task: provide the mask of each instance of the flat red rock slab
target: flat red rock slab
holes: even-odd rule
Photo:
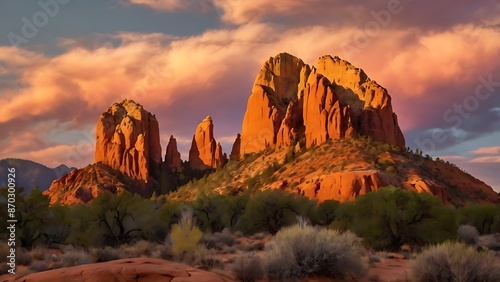
[[[2,280],[5,281],[12,281],[35,282],[43,281],[52,282],[56,281],[107,282],[125,282],[129,281],[150,282],[205,282],[222,282],[231,281],[212,273],[193,268],[189,266],[160,259],[140,258],[133,259],[125,259],[101,263],[89,264],[53,270],[31,274],[15,280]]]

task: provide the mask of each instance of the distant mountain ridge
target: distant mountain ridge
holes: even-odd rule
[[[55,168],[50,168],[42,164],[29,160],[13,158],[0,159],[0,187],[6,187],[8,183],[8,168],[14,167],[16,169],[15,178],[17,187],[23,187],[26,193],[30,191],[37,185],[41,191],[47,190],[49,188],[53,181],[70,172],[77,168],[67,166],[62,164]]]

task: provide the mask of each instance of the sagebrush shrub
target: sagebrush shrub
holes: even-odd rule
[[[458,233],[459,238],[464,242],[471,245],[475,244],[478,240],[479,236],[479,233],[476,227],[469,225],[461,225],[458,229],[457,233]]]
[[[201,240],[201,242],[205,244],[208,248],[212,248],[223,249],[223,248],[228,246],[229,247],[233,246],[235,243],[235,239],[233,235],[231,234],[229,230],[225,229],[221,232],[217,232],[212,234],[204,234]]]
[[[77,266],[77,265],[88,264],[92,263],[92,257],[86,252],[82,250],[74,249],[76,250],[70,250],[64,253],[61,257],[61,262],[64,267]]]
[[[250,254],[246,253],[237,257],[231,270],[235,274],[237,279],[241,280],[243,282],[251,282],[260,279],[264,278],[265,272],[261,260],[259,256],[254,254]]]
[[[35,271],[35,272],[39,272],[46,271],[50,269],[50,267],[48,263],[44,261],[35,261],[30,267],[29,269]]]
[[[265,247],[266,253],[266,268],[269,279],[290,279],[303,278],[312,275],[317,275],[329,277],[337,279],[347,279],[351,277],[363,276],[367,273],[360,255],[360,239],[351,232],[347,232],[341,233],[335,230],[321,229],[316,229],[310,226],[302,226],[296,225],[290,227],[284,228],[277,233]]]
[[[154,243],[144,240],[140,240],[133,244],[126,244],[121,246],[120,249],[122,250],[130,257],[136,258],[137,257],[150,257],[154,249],[155,245]]]
[[[460,243],[447,242],[427,249],[420,254],[411,265],[411,269],[413,281],[418,282],[448,281],[467,282],[479,281],[486,282],[500,281],[500,265],[491,252],[477,252],[473,247]]]

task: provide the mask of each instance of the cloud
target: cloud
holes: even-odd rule
[[[471,163],[500,163],[500,155],[498,156],[488,156],[475,158],[470,160]]]
[[[365,70],[368,75],[388,89],[393,98],[394,108],[405,133],[414,130],[416,136],[426,133],[421,128],[449,128],[442,120],[442,113],[474,92],[478,75],[496,74],[500,67],[496,52],[500,46],[500,39],[491,29],[470,25],[458,25],[446,31],[426,32],[415,29],[399,29],[392,27],[380,30],[377,36],[369,36],[363,26],[335,26],[328,23],[300,27],[261,22],[246,22],[239,25],[210,30],[198,35],[182,37],[158,33],[146,33],[119,32],[111,35],[98,35],[87,40],[97,44],[85,45],[71,39],[61,40],[61,46],[66,49],[59,55],[49,56],[19,48],[0,47],[0,64],[5,65],[9,74],[17,76],[16,87],[8,87],[0,97],[0,130],[5,133],[4,142],[14,144],[15,137],[28,130],[38,137],[41,145],[27,144],[22,148],[27,152],[31,149],[37,161],[44,162],[50,160],[48,152],[61,152],[61,145],[74,146],[75,140],[61,140],[57,143],[46,134],[47,129],[38,129],[35,125],[52,120],[51,126],[57,129],[68,123],[82,132],[94,126],[100,113],[113,103],[126,98],[134,99],[158,117],[162,136],[162,148],[166,147],[171,133],[177,138],[180,148],[185,138],[188,150],[196,126],[206,115],[213,115],[215,138],[225,144],[224,150],[228,152],[236,134],[241,130],[241,123],[252,83],[263,62],[280,52],[288,52],[300,57],[307,63],[315,65],[318,57],[325,54],[339,55]],[[485,118],[491,119],[495,111],[483,111],[479,108],[462,129],[468,137],[474,129],[485,131]],[[284,13],[294,13],[302,2],[290,1],[283,7],[264,5],[270,9],[285,9]],[[77,166],[85,165],[90,157],[86,157],[79,163],[68,163]],[[490,100],[481,107],[491,107],[496,100]],[[366,44],[358,45],[359,36],[364,37]],[[21,153],[20,149],[11,148],[10,152]],[[248,0],[248,6],[261,10]],[[55,149],[42,151],[51,147]]]
[[[154,9],[171,12],[175,11],[190,10],[200,10],[205,11],[210,8],[213,8],[212,4],[210,0],[125,0],[132,4],[139,5],[143,5]]]
[[[499,154],[500,156],[500,146],[495,146],[491,147],[482,147],[475,150],[472,150],[471,153],[478,155],[492,155]]]

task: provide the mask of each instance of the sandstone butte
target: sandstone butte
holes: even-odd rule
[[[227,156],[222,151],[221,143],[217,143],[214,137],[213,130],[214,125],[211,117],[207,116],[197,127],[193,139],[190,151],[189,152],[189,163],[192,168],[202,170],[209,168],[214,168],[222,166],[227,162]]]
[[[298,58],[286,53],[281,53],[265,62],[255,79],[242,125],[240,156],[249,153],[257,152],[270,147],[275,148],[286,147],[298,140],[300,136],[304,136],[307,148],[320,144],[329,139],[342,138],[360,135],[369,136],[378,141],[405,148],[405,140],[391,106],[391,98],[385,89],[369,78],[364,71],[337,57],[326,56],[320,57],[316,67],[311,67]]]
[[[140,105],[131,100],[125,100],[120,103],[115,103],[105,112],[101,114],[97,123],[96,130],[96,140],[95,163],[101,162],[114,168],[135,179],[140,179],[146,182],[150,181],[150,165],[160,164],[161,160],[161,150],[159,128],[157,118],[147,111]]]
[[[375,140],[405,149],[405,141],[391,106],[391,98],[385,89],[367,77],[364,71],[337,57],[321,56],[316,67],[310,67],[301,60],[287,53],[281,53],[265,62],[257,76],[250,95],[242,126],[242,132],[235,140],[230,155],[231,160],[239,160],[244,154],[256,152],[269,148],[286,148],[302,140],[307,148],[319,145],[330,139],[346,138],[361,135],[369,136]],[[49,196],[51,204],[58,202],[63,204],[86,203],[105,191],[116,193],[126,190],[146,196],[157,190],[163,174],[169,170],[173,174],[182,165],[175,138],[171,136],[165,152],[165,160],[162,164],[158,121],[154,115],[143,109],[141,105],[131,100],[126,100],[114,104],[98,118],[96,132],[95,164],[72,172],[54,181],[45,194]],[[437,195],[444,202],[462,203],[461,195],[470,195],[469,199],[485,202],[500,202],[500,196],[484,183],[448,164],[433,162],[428,167],[436,172],[430,177],[415,165],[412,169],[401,168],[401,175],[395,175],[369,167],[360,170],[326,173],[314,172],[314,177],[298,186],[299,192],[309,197],[322,201],[330,199],[345,201],[388,185]],[[222,151],[221,145],[214,138],[212,117],[207,116],[196,128],[189,154],[189,164],[192,168],[201,170],[223,166],[227,161],[227,156]],[[333,159],[324,159],[323,163],[326,167]],[[293,183],[293,179],[278,179],[279,181]],[[450,189],[456,190],[460,193],[450,193]],[[439,180],[435,175],[444,175]],[[284,187],[279,182],[277,188]]]

